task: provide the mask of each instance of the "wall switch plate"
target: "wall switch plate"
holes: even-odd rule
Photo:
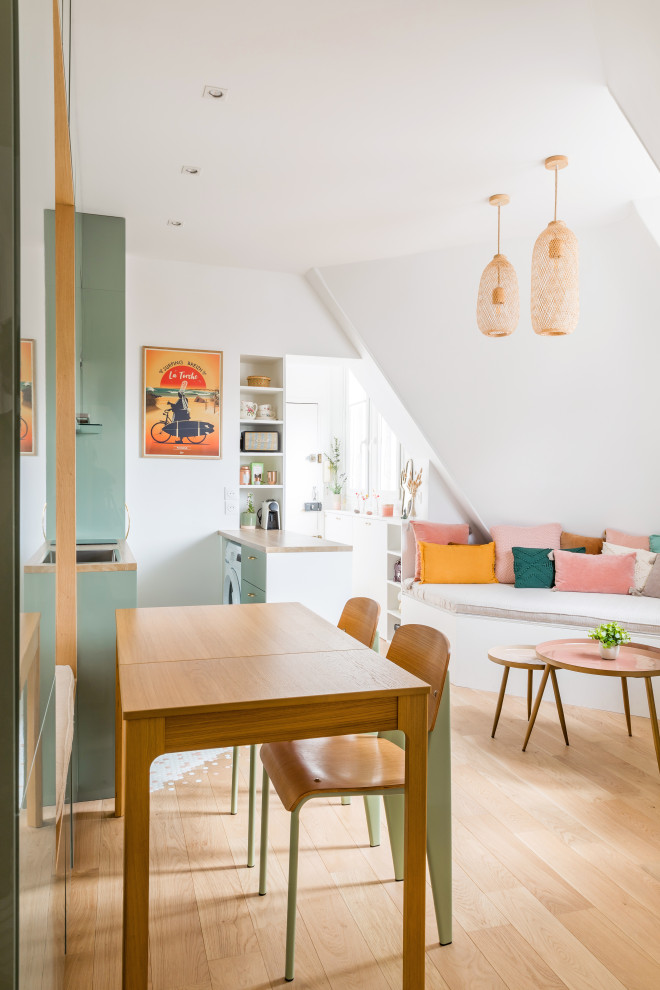
[[[225,500],[225,514],[236,514],[239,510],[237,502],[230,500]]]
[[[224,492],[225,500],[237,501],[238,497],[238,492],[235,487],[225,486]]]
[[[304,507],[305,511],[322,511],[322,503],[319,501],[313,501],[311,502],[305,502]]]

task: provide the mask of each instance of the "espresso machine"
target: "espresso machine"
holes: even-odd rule
[[[280,507],[278,501],[273,499],[263,501],[257,512],[257,526],[265,530],[281,530],[280,511]]]

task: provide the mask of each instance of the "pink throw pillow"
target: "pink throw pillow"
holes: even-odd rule
[[[421,581],[421,562],[420,543],[423,542],[444,545],[453,543],[464,545],[469,543],[469,524],[446,524],[423,521],[412,521],[411,525],[416,543],[416,556],[414,581]]]
[[[577,554],[568,551],[554,550],[555,568],[555,590],[628,595],[634,584],[636,554],[618,555],[599,555]]]
[[[650,551],[650,536],[638,536],[627,534],[623,532],[612,529],[606,529],[606,542],[620,546]]]
[[[491,534],[496,546],[495,574],[499,583],[514,584],[514,571],[512,547],[560,549],[562,526],[558,523],[526,527],[522,526],[500,525],[491,527]]]

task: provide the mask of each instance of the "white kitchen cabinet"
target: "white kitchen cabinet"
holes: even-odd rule
[[[379,631],[382,638],[388,641],[392,638],[395,624],[400,622],[400,610],[399,597],[401,585],[394,581],[394,565],[401,553],[401,519],[357,514],[346,511],[327,510],[325,514],[325,535],[326,539],[353,545],[352,595],[368,597],[378,602],[381,608]]]
[[[353,545],[353,520],[352,516],[345,512],[337,511],[325,511],[325,539],[341,543],[345,543],[349,545]]]
[[[386,610],[384,567],[387,545],[387,528],[381,520],[356,515],[353,526],[354,565],[353,570],[354,594],[371,598],[379,602],[382,610]]]
[[[294,601],[300,602],[332,623],[337,623],[346,602],[351,596],[352,577],[351,546],[286,531],[255,529],[257,530],[220,531],[223,595],[223,602],[233,601],[228,594],[229,586],[239,573],[240,599],[241,604],[253,604]],[[235,549],[238,545],[240,552],[237,557]]]

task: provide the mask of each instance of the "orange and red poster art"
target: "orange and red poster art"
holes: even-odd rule
[[[143,347],[143,456],[213,458],[221,457],[222,367],[222,352],[216,351]]]
[[[21,339],[20,344],[20,416],[19,421],[20,453],[25,454],[35,454],[35,435],[34,430],[35,426],[34,409],[34,341],[29,339]]]

